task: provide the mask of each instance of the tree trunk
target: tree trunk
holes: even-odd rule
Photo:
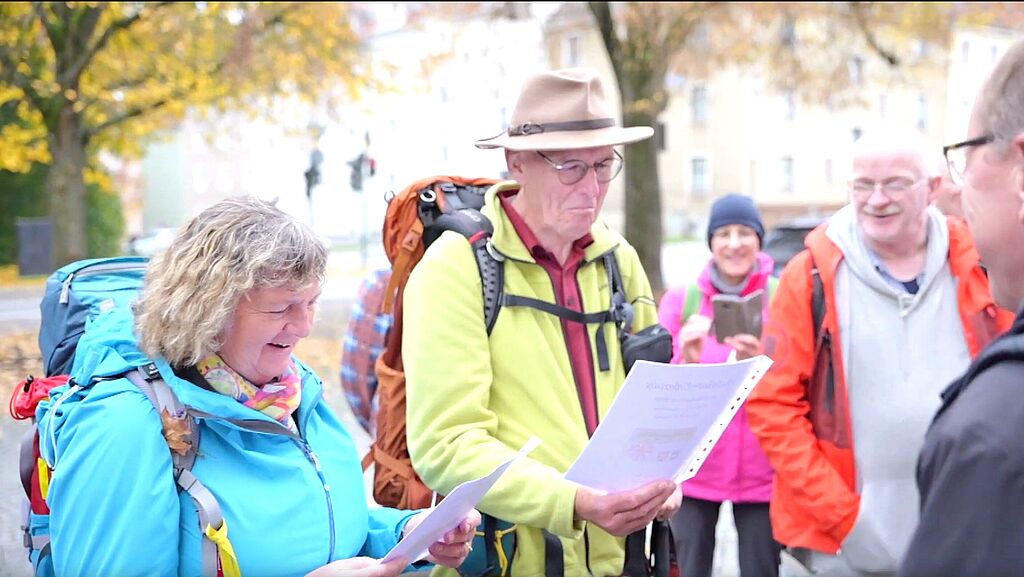
[[[86,216],[86,193],[84,179],[86,141],[83,136],[82,119],[72,108],[71,102],[67,102],[61,111],[52,132],[50,146],[53,160],[46,187],[50,198],[50,216],[52,224],[52,263],[55,268],[87,256]]]
[[[655,137],[625,146],[625,174],[626,182],[624,200],[625,226],[624,234],[637,251],[651,284],[654,296],[659,298],[663,290],[663,283],[661,262],[662,236],[660,180],[657,163],[657,146]],[[624,126],[657,126],[657,118],[641,113],[624,114]]]

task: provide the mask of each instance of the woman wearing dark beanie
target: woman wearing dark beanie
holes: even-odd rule
[[[768,508],[772,481],[772,469],[748,425],[745,408],[740,409],[696,476],[683,484],[684,502],[671,521],[682,573],[688,577],[710,577],[715,545],[715,531],[721,503],[731,501],[739,540],[739,564],[742,577],[764,576],[778,577],[780,546],[773,540]],[[695,282],[667,290],[659,305],[659,322],[674,335],[674,363],[724,363],[732,353],[740,360],[761,354],[760,339],[753,335],[736,335],[719,342],[712,331],[713,317],[712,297],[717,294],[747,295],[758,290],[764,290],[762,326],[766,323],[774,261],[760,250],[765,230],[758,209],[750,197],[729,193],[712,204],[706,240],[713,255]]]

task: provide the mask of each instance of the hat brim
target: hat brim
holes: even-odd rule
[[[506,132],[496,137],[476,141],[475,146],[481,149],[503,148],[514,151],[545,151],[574,150],[633,143],[653,136],[654,132],[653,128],[644,126],[638,127],[613,127],[583,131],[569,131],[551,132],[517,136],[511,136]]]

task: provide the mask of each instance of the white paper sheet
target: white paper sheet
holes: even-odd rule
[[[672,479],[681,482],[694,476],[710,451],[754,387],[772,364],[771,359],[763,355],[743,361],[709,364],[688,364],[676,365],[643,361],[635,363],[617,397],[585,448],[564,477],[589,488],[611,492],[631,490],[660,479]]]
[[[380,562],[386,562],[404,555],[412,564],[428,556],[428,547],[443,537],[445,533],[457,526],[512,464],[526,455],[541,443],[535,436],[525,444],[515,456],[499,466],[487,476],[460,484],[436,506],[432,508],[420,524],[407,533],[403,538]]]

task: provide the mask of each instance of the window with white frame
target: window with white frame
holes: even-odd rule
[[[781,96],[782,110],[782,114],[783,120],[790,122],[795,120],[797,101],[795,93],[792,91],[787,91]]]
[[[923,131],[927,129],[928,123],[928,101],[925,93],[919,93],[917,100],[917,121],[916,125],[919,130]]]
[[[707,196],[711,189],[709,163],[705,157],[699,156],[695,156],[691,158],[691,192],[694,197],[703,197]]]
[[[790,156],[783,156],[780,160],[780,171],[779,175],[780,181],[780,191],[786,193],[792,193],[794,189],[794,159]]]
[[[848,63],[848,70],[850,82],[853,86],[862,86],[864,82],[864,67],[865,63],[863,58],[859,56],[854,56]]]
[[[576,67],[582,65],[582,39],[580,35],[573,34],[566,37],[566,67]]]
[[[708,110],[708,92],[706,86],[698,84],[693,86],[691,90],[691,124],[694,126],[703,126],[707,124]]]

